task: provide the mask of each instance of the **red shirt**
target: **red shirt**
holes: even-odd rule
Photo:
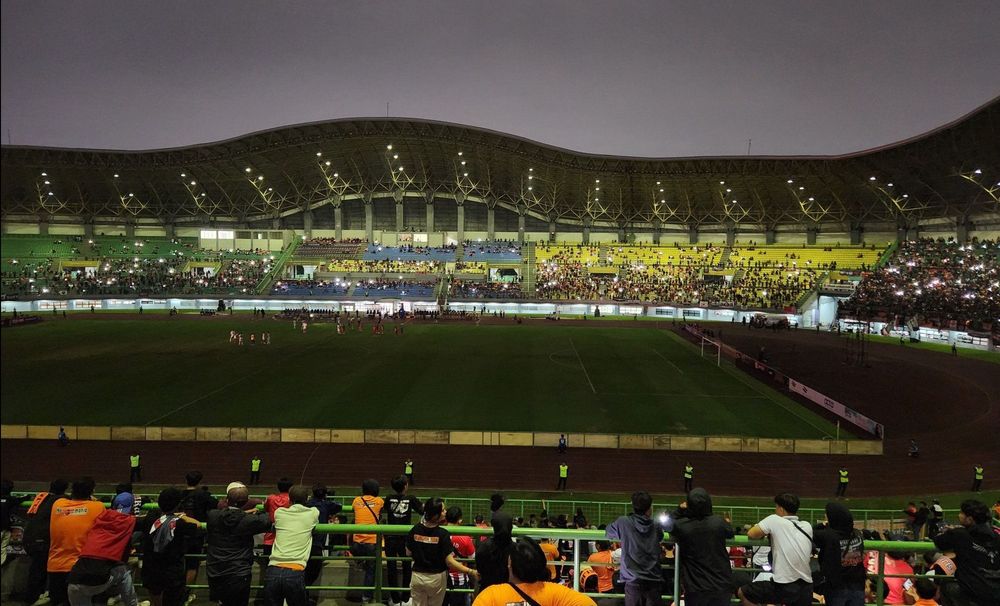
[[[274,514],[277,509],[289,507],[291,503],[288,493],[277,493],[268,496],[264,504],[264,508],[268,515],[270,520],[273,524],[275,520]],[[275,532],[271,531],[264,534],[264,545],[273,545],[275,538]]]
[[[457,558],[468,558],[474,556],[476,550],[474,542],[470,536],[451,535],[451,541]],[[467,584],[469,579],[465,573],[454,571],[449,568],[449,574],[454,584],[459,585]]]

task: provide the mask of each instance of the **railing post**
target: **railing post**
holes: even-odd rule
[[[673,572],[674,586],[672,592],[672,602],[675,604],[679,604],[680,570],[680,559],[681,555],[678,543],[674,543],[674,574]]]
[[[877,606],[883,606],[884,602],[883,594],[884,588],[884,574],[885,552],[879,549],[878,554],[877,574],[875,596]]]
[[[374,554],[375,559],[374,566],[375,570],[374,601],[377,604],[385,604],[382,600],[382,587],[383,571],[382,546],[383,536],[379,531],[376,535],[375,553]]]
[[[580,539],[574,537],[573,542],[573,560],[574,564],[573,579],[573,588],[576,592],[580,590],[580,586],[579,582],[580,578]]]

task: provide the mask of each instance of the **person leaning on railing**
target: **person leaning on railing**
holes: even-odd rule
[[[476,598],[472,606],[506,606],[510,604],[527,604],[531,606],[596,606],[594,600],[564,585],[548,582],[549,573],[545,556],[538,544],[531,538],[523,537],[513,543],[509,559],[509,572],[510,582],[492,585],[483,590]]]
[[[942,588],[946,595],[946,602],[958,606],[983,606],[987,604],[1000,604],[1000,538],[990,529],[989,510],[984,503],[971,499],[962,502],[958,516],[960,525],[934,537],[934,543],[941,550],[955,553],[957,583]]]

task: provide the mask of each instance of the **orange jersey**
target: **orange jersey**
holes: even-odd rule
[[[612,562],[612,555],[611,551],[603,551],[592,554],[588,559],[588,562],[600,564],[608,564],[608,566],[593,566],[592,568],[596,574],[598,579],[598,591],[602,593],[609,592],[613,589],[613,578],[614,568],[610,565]]]
[[[60,497],[53,505],[50,523],[50,546],[47,567],[47,572],[69,572],[78,559],[87,535],[95,519],[106,509],[101,502],[90,500],[74,500]]]
[[[561,584],[542,582],[517,584],[518,588],[534,600],[541,606],[596,606],[594,600]],[[526,604],[524,598],[508,584],[496,584],[486,588],[475,599],[473,606],[520,606]]]
[[[540,543],[540,546],[548,561],[560,560],[560,554],[556,545],[552,543]],[[548,567],[551,579],[556,579],[558,575],[555,565],[551,564]]]
[[[360,496],[355,498],[352,504],[355,524],[377,524],[379,516],[382,510],[385,501],[381,497],[364,496]],[[372,534],[353,534],[353,541],[358,543],[373,544],[376,542],[376,535]]]

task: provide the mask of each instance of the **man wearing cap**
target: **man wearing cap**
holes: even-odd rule
[[[271,522],[266,512],[246,511],[249,495],[247,487],[240,482],[233,482],[227,487],[226,508],[208,512],[207,523],[207,551],[206,568],[210,592],[210,600],[225,606],[244,606],[249,602],[253,559],[254,536],[271,529]]]

